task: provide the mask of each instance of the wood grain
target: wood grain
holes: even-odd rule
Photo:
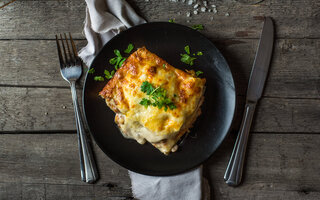
[[[0,132],[39,131],[66,131],[75,130],[75,126],[73,109],[70,92],[69,88],[40,88],[6,87],[0,87]],[[320,99],[294,99],[272,98],[263,98],[258,105],[255,120],[252,130],[258,132],[295,132],[320,133],[319,119],[320,117]],[[243,107],[243,97],[239,96],[239,102],[237,115],[235,121],[237,127],[241,119],[241,110]]]
[[[174,3],[167,0],[158,1],[130,0],[129,2],[135,9],[139,13],[150,22],[155,21],[166,21],[175,17],[176,22],[188,25],[203,23],[206,28],[205,34],[215,38],[258,38],[261,31],[263,16],[271,16],[275,20],[277,28],[277,36],[283,38],[319,38],[319,1],[308,1],[300,0],[287,2],[274,0],[264,1],[256,5],[251,5],[234,1],[208,1],[217,5],[218,14],[206,12],[193,15],[189,18],[185,16],[187,12],[193,12],[193,7],[189,6],[185,3]],[[75,38],[83,38],[82,31],[83,23],[85,16],[85,2],[74,0],[62,0],[38,1],[22,0],[11,4],[1,10],[0,21],[0,27],[5,27],[0,29],[0,39],[53,39],[55,33],[66,32],[72,32]],[[227,12],[231,16],[224,16]]]
[[[320,200],[320,124],[320,56],[320,2],[312,0],[279,1],[275,0],[266,0],[256,5],[250,5],[249,1],[236,0],[218,1],[208,0],[209,4],[217,5],[218,14],[201,13],[188,18],[185,13],[194,9],[180,2],[174,3],[167,0],[156,1],[128,0],[135,10],[148,21],[167,21],[174,18],[176,22],[186,25],[203,24],[205,29],[202,33],[216,44],[229,63],[237,86],[238,108],[232,130],[217,152],[204,164],[203,171],[211,186],[212,199],[233,199],[238,200],[249,199]],[[95,185],[84,184],[80,179],[77,140],[71,96],[68,84],[60,76],[54,36],[56,33],[71,32],[76,40],[78,50],[86,44],[82,32],[85,15],[85,1],[69,0],[18,0],[0,10],[0,143],[0,199],[20,200],[47,199],[51,200],[72,199],[106,199],[115,200],[132,199],[130,180],[126,170],[113,162],[94,144],[94,149],[101,178]],[[276,27],[276,38],[275,49],[268,79],[263,97],[257,109],[248,146],[246,163],[242,186],[235,188],[227,186],[222,180],[232,149],[242,115],[244,97],[262,26],[263,16],[270,16],[274,19]]]
[[[319,66],[320,60],[319,54],[320,44],[320,40],[316,39],[281,39],[276,42],[274,54],[269,76],[264,94],[265,96],[289,98],[320,98],[320,70]],[[5,73],[0,73],[0,85],[4,86],[8,85],[13,86],[68,87],[68,83],[62,79],[60,74],[56,46],[55,41],[51,41],[39,40],[35,41],[25,40],[17,41],[0,41],[0,55],[5,55],[0,63],[0,70]],[[247,84],[259,40],[245,39],[239,40],[212,40],[222,52],[228,61],[233,72],[235,81],[239,95],[245,95]],[[78,49],[86,44],[86,41],[76,41]]]
[[[76,134],[1,134],[0,139],[0,200],[9,197],[13,199],[112,199],[124,199],[131,196],[130,181],[126,169],[122,168],[106,157],[95,144],[94,147],[101,178],[95,185],[88,185],[80,181]],[[223,181],[223,175],[231,150],[230,146],[236,139],[232,133],[214,155],[204,165],[204,175],[208,178],[212,188],[213,199],[318,199],[320,194],[320,175],[319,171],[320,165],[320,158],[318,154],[320,150],[320,135],[274,134],[253,134],[250,139],[246,164],[244,182],[240,187],[234,188],[227,186]]]

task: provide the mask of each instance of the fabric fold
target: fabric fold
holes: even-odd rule
[[[86,12],[86,16],[84,24],[84,34],[88,42],[86,46],[79,51],[79,56],[89,68],[94,58],[102,47],[106,43],[112,38],[123,30],[130,27],[141,24],[146,23],[146,21],[138,15],[135,12],[132,8],[126,1],[122,0],[86,0],[87,5]]]

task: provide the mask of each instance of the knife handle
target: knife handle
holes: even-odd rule
[[[224,179],[229,186],[235,186],[239,185],[241,181],[243,168],[245,157],[247,143],[251,125],[256,105],[256,103],[248,102],[247,101],[245,108],[244,114],[240,128],[234,148],[228,165],[224,176]]]

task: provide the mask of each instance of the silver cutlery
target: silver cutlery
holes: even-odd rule
[[[241,181],[246,149],[248,138],[253,117],[256,106],[260,98],[261,98],[264,86],[267,76],[272,54],[273,49],[274,37],[274,29],[272,19],[266,16],[258,48],[251,73],[247,90],[245,110],[240,128],[230,160],[225,173],[224,178],[227,184],[231,186],[235,186],[239,185]]]
[[[71,35],[69,32],[69,40],[66,34],[64,34],[64,39],[60,33],[60,40],[56,34],[56,41],[58,52],[59,59],[60,63],[60,69],[62,77],[70,84],[75,115],[77,131],[78,139],[79,151],[81,178],[84,182],[91,183],[95,182],[98,178],[98,175],[96,166],[90,145],[88,142],[87,135],[85,130],[83,121],[77,99],[76,89],[75,85],[77,80],[81,77],[82,71],[82,63],[80,59],[77,55],[76,48]],[[61,49],[60,43],[63,45]]]

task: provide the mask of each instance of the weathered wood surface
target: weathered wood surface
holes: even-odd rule
[[[299,98],[320,98],[320,69],[319,65],[320,61],[320,39],[281,39],[276,42],[274,54],[269,76],[264,94],[265,96]],[[35,41],[26,40],[18,41],[0,41],[0,55],[4,55],[0,64],[0,71],[4,72],[0,74],[0,85],[20,86],[63,87],[68,87],[68,83],[61,78],[58,64],[58,60],[55,41],[49,41],[45,40]],[[245,93],[258,42],[256,39],[239,39],[235,40],[213,40],[228,61],[233,72],[235,81],[239,95],[244,95]],[[78,49],[86,44],[86,41],[76,41]]]
[[[120,167],[104,155],[96,145],[94,149],[101,178],[95,185],[88,185],[80,181],[76,134],[1,134],[0,139],[0,199],[118,199],[124,199],[131,196],[130,183],[126,169]],[[320,135],[280,134],[267,134],[253,134],[249,143],[247,164],[245,170],[244,184],[237,188],[228,187],[223,181],[223,174],[231,151],[230,147],[233,143],[235,138],[232,133],[215,154],[204,164],[204,175],[208,178],[211,185],[214,199],[318,199],[320,192],[320,159],[318,155],[320,150]]]
[[[0,87],[0,133],[9,131],[11,132],[28,131],[63,131],[75,130],[74,116],[70,92],[69,88],[38,88]],[[294,99],[272,98],[263,98],[260,102],[257,108],[256,116],[252,130],[258,132],[293,132],[320,133],[319,119],[320,117],[320,99]],[[243,97],[239,97],[239,109],[236,121],[239,123],[241,117],[241,110],[243,107]]]
[[[129,1],[138,12],[149,21],[167,21],[171,18],[175,18],[177,22],[188,25],[202,23],[207,27],[206,35],[216,38],[258,38],[261,31],[261,16],[270,16],[275,19],[277,27],[277,33],[278,37],[295,38],[319,38],[320,34],[318,30],[320,29],[319,16],[319,1],[306,0],[289,1],[266,0],[256,5],[243,4],[238,1],[208,1],[213,3],[217,6],[218,14],[208,13],[210,12],[196,14],[190,18],[186,18],[186,12],[195,10],[185,3],[173,3],[168,0],[151,0],[147,2],[144,0],[131,0]],[[0,39],[52,39],[56,33],[69,31],[73,33],[75,38],[83,38],[82,31],[82,26],[85,15],[85,2],[76,0],[44,0],[38,1],[22,0],[13,3],[1,10],[0,21]],[[231,16],[224,16],[227,12]]]
[[[201,32],[214,42],[226,58],[234,75],[239,99],[237,113],[232,132],[211,159],[204,164],[204,176],[210,180],[212,199],[280,199],[313,200],[320,199],[320,123],[320,31],[320,2],[312,0],[306,1],[302,0],[288,1],[266,0],[256,5],[251,5],[238,2],[250,2],[240,0],[214,1],[208,0],[209,4],[217,5],[218,14],[200,12],[190,18],[186,17],[186,11],[193,11],[192,7],[182,3],[173,3],[168,0],[149,0],[127,0],[147,21],[166,21],[175,17],[175,22],[187,25],[204,24],[205,30]],[[60,76],[54,38],[54,33],[71,32],[76,40],[78,49],[86,44],[82,31],[85,14],[85,2],[74,0],[18,0],[0,11],[0,176],[0,200],[31,199],[109,199],[113,200],[132,199],[129,177],[126,170],[113,162],[95,145],[94,149],[101,178],[97,184],[89,185],[81,182],[79,169],[78,152],[71,95],[67,84]],[[258,106],[249,143],[244,181],[241,186],[236,188],[228,187],[222,179],[235,139],[235,133],[240,124],[246,87],[262,27],[262,16],[271,16],[276,22],[276,37],[275,50],[271,67],[263,98]]]

